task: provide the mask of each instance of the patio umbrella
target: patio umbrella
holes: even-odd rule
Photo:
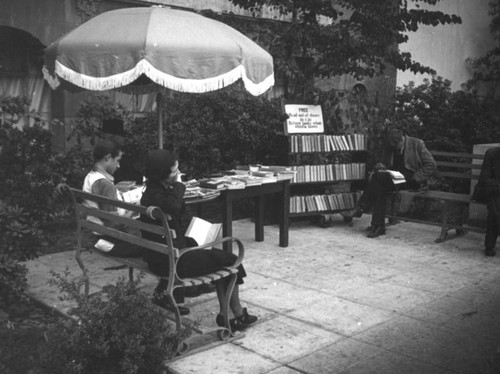
[[[145,8],[128,8],[105,12],[79,26],[47,47],[45,51],[44,77],[54,89],[60,86],[69,90],[90,90],[95,91],[118,90],[137,93],[158,92],[159,147],[163,145],[161,112],[160,108],[161,92],[166,89],[191,93],[202,93],[221,89],[241,79],[246,90],[256,96],[265,92],[274,84],[273,63],[272,56],[254,42],[236,30],[220,22],[194,13],[157,6]]]

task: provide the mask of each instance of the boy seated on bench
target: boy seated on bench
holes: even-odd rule
[[[376,164],[375,169],[371,174],[369,178],[368,184],[355,208],[350,215],[357,218],[361,217],[362,213],[371,209],[373,210],[370,230],[368,236],[370,238],[374,238],[385,234],[386,198],[388,193],[396,190],[396,186],[393,181],[391,176],[386,170],[388,169],[398,171],[404,175],[406,182],[398,185],[398,189],[405,189],[418,190],[426,183],[428,178],[435,173],[437,168],[435,160],[421,139],[410,137],[404,134],[402,130],[396,128],[392,128],[387,131],[385,138],[382,161],[383,163]]]
[[[94,165],[92,169],[85,178],[82,189],[82,191],[114,199],[119,199],[117,189],[114,183],[113,175],[120,165],[120,161],[123,154],[118,144],[109,140],[102,140],[97,143],[93,150]],[[142,253],[139,247],[119,240],[115,238],[99,236],[95,247],[110,255],[121,257],[138,257]],[[130,217],[131,212],[120,209],[103,204],[98,205],[95,203],[87,200],[83,202],[87,207],[96,208],[124,216]],[[116,227],[117,225],[110,222],[104,222],[100,219],[92,216],[88,216],[87,220],[96,224]],[[119,227],[120,230],[125,231],[126,227]]]

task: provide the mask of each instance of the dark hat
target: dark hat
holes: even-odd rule
[[[145,177],[150,181],[160,181],[168,177],[171,173],[171,169],[175,164],[177,160],[176,158],[169,150],[160,149],[149,152],[145,168]]]

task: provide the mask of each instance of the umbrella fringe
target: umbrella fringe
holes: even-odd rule
[[[228,72],[216,77],[201,79],[188,79],[178,78],[160,71],[146,60],[141,60],[134,68],[128,71],[107,77],[92,77],[84,74],[78,73],[56,61],[55,75],[51,75],[45,67],[43,72],[44,77],[49,83],[52,88],[56,88],[59,84],[57,76],[77,86],[88,90],[99,91],[105,91],[119,88],[122,90],[128,85],[136,80],[143,74],[159,85],[168,89],[181,92],[196,93],[203,93],[218,90],[234,83],[239,79],[243,80],[246,90],[253,95],[258,96],[265,92],[274,85],[274,74],[272,73],[263,81],[259,83],[254,83],[246,74],[245,67],[241,65]],[[131,91],[138,91],[133,88],[129,86]]]

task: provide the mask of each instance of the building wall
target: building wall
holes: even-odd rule
[[[440,0],[435,7],[429,8],[447,13],[456,14],[462,17],[462,24],[455,25],[421,26],[417,33],[409,33],[409,42],[400,46],[400,51],[409,51],[416,60],[435,69],[438,75],[452,81],[452,89],[456,90],[472,76],[472,70],[465,60],[470,57],[478,57],[483,55],[494,46],[494,41],[489,31],[491,18],[488,14],[489,9],[488,4],[491,0]],[[411,81],[420,84],[429,76],[420,74],[416,75],[410,72],[397,71],[397,85],[401,86]],[[420,2],[422,8],[424,3]]]

